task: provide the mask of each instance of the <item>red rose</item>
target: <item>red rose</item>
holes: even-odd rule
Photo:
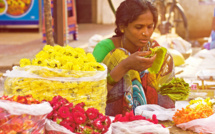
[[[50,112],[47,116],[48,119],[52,119],[53,114],[53,110],[52,112]]]
[[[98,118],[94,120],[93,125],[95,128],[102,131],[102,130],[104,126],[102,124],[101,120]]]
[[[153,113],[152,119],[154,123],[154,124],[158,124],[158,120],[156,115],[154,114]]]
[[[67,103],[63,105],[67,107],[68,107],[71,111],[73,107],[73,103]]]
[[[86,115],[84,113],[78,112],[74,112],[73,115],[75,123],[80,124],[81,124],[85,123],[86,119]]]
[[[70,126],[70,122],[65,121],[61,121],[60,124],[61,125],[68,129],[69,130],[73,132],[75,131],[75,128],[74,128]]]
[[[84,108],[85,104],[86,103],[83,102],[79,103],[75,106],[79,106],[83,108]]]
[[[117,114],[114,119],[113,122],[116,122],[121,120],[122,116],[122,114]]]
[[[73,113],[78,112],[85,113],[85,110],[80,106],[76,105],[72,110]]]
[[[63,118],[69,117],[70,116],[70,112],[68,107],[63,106],[61,107],[60,107],[58,111],[59,115]]]
[[[74,120],[72,116],[73,115],[70,115],[64,119],[65,121],[69,122],[73,122]]]
[[[91,120],[93,120],[98,117],[99,111],[97,109],[93,108],[88,108],[86,112],[87,117]]]

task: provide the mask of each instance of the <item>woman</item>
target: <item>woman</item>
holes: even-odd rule
[[[151,36],[156,26],[158,18],[157,10],[151,3],[146,0],[126,0],[121,3],[116,12],[116,22],[115,20],[116,27],[115,31],[116,35],[108,39],[105,39],[98,43],[94,49],[93,54],[98,62],[102,62],[107,65],[108,69],[107,85],[108,91],[106,111],[106,114],[113,116],[117,114],[124,114],[125,112],[133,110],[136,106],[140,105],[149,104],[158,104],[158,95],[156,89],[158,89],[158,83],[161,79],[160,78],[167,74],[168,78],[165,81],[170,79],[173,75],[172,71],[173,67],[172,58],[166,58],[167,62],[162,67],[161,71],[165,66],[169,68],[162,71],[157,74],[151,74],[146,70],[151,67],[156,57],[156,54],[150,58],[144,58],[152,53],[149,49],[160,45],[155,41],[150,39]]]

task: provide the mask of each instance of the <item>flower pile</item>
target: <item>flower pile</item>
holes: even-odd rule
[[[66,99],[60,96],[56,96],[48,103],[50,103],[53,109],[53,110],[47,117],[47,118],[52,120],[63,126],[72,132],[83,134],[98,134],[107,132],[109,127],[110,127],[111,121],[109,117],[102,114],[96,109],[94,108],[89,108],[85,110],[85,103],[83,103],[83,102],[76,105],[73,105],[73,103],[69,103]]]
[[[41,103],[30,96],[32,95],[20,96],[11,96],[11,97],[3,95],[0,99],[1,104],[0,111],[0,134],[8,134],[27,133],[32,133],[44,134],[45,132],[45,122],[47,114],[41,115],[36,115],[26,114],[26,111],[22,111],[26,105],[37,104]],[[4,101],[4,100],[21,103],[20,108],[21,109],[16,109],[12,106],[9,104],[12,104]],[[13,114],[10,113],[11,109],[18,111],[15,112],[19,114]],[[10,105],[10,107],[9,109],[6,105]],[[21,112],[24,114],[20,114]]]
[[[35,104],[39,104],[40,102],[32,97],[32,95],[19,96],[21,95],[15,96],[17,95],[11,96],[3,95],[1,98],[1,100],[7,100],[17,102],[23,104],[30,104],[28,105]]]
[[[158,120],[156,115],[154,113],[151,120],[149,117],[148,119],[145,117],[141,115],[134,115],[133,111],[129,112],[126,112],[125,116],[124,116],[121,114],[116,115],[113,121],[113,124],[115,122],[119,122],[117,121],[122,122],[127,122],[139,120],[146,120],[155,124],[158,124]],[[161,124],[164,128],[165,128],[165,126]]]
[[[29,59],[24,58],[20,60],[20,67],[24,67],[29,65],[42,66],[51,68],[55,68],[67,70],[86,71],[104,71],[105,69],[100,63],[96,62],[95,58],[94,57],[91,53],[85,53],[84,49],[80,48],[75,48],[71,47],[68,45],[64,47],[62,47],[58,45],[54,46],[53,46],[48,45],[44,46],[43,50],[36,54],[34,59],[31,60]],[[64,78],[65,76],[69,77],[69,76],[65,74],[69,72],[64,72],[59,75],[65,75]],[[47,73],[46,74],[48,76],[52,76],[57,74]],[[45,75],[44,74],[40,74],[43,75]]]
[[[25,58],[20,60],[20,67],[14,67],[12,71],[5,74],[7,77],[4,82],[4,95],[22,95],[32,94],[33,98],[34,98],[40,101],[45,100],[50,101],[54,96],[59,95],[65,98],[70,102],[77,104],[81,102],[85,102],[86,107],[94,107],[103,113],[105,112],[107,91],[107,87],[106,78],[107,70],[103,64],[97,63],[95,59],[91,53],[85,53],[82,48],[73,48],[69,46],[62,47],[58,45],[53,46],[45,45],[43,50],[36,54],[34,59],[30,60]]]
[[[183,123],[189,122],[189,121],[202,118],[206,118],[212,115],[213,114],[214,114],[212,107],[213,101],[210,100],[210,98],[205,99],[205,100],[201,98],[196,98],[198,99],[192,100],[190,101],[188,106],[185,107],[187,108],[182,108],[181,110],[177,110],[174,116],[173,115],[173,120],[176,125]]]

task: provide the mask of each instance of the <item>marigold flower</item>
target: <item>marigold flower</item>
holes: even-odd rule
[[[24,58],[20,60],[20,67],[25,67],[23,66],[31,65],[31,61],[28,59]]]

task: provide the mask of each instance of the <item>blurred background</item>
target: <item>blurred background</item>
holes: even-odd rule
[[[81,47],[87,52],[91,52],[96,44],[102,39],[110,37],[114,34],[115,24],[114,25],[115,17],[114,12],[119,5],[124,0],[0,0],[0,74],[2,75],[6,70],[10,70],[13,66],[18,65],[21,58],[33,58],[35,54],[39,52],[47,42],[50,44],[49,37],[53,38],[53,43],[63,46],[68,45],[75,47]],[[176,69],[176,73],[180,77],[187,78],[192,81],[197,79],[196,73],[201,70],[200,63],[202,68],[206,66],[213,66],[213,63],[202,65],[203,61],[193,59],[195,55],[203,49],[203,44],[210,41],[211,34],[215,11],[215,0],[149,0],[157,6],[159,13],[159,20],[158,25],[152,37],[158,41],[160,45],[175,50],[171,53],[176,56],[175,61]],[[210,55],[211,53],[205,51],[204,55]],[[46,30],[48,30],[50,34],[48,36]],[[194,62],[199,64],[192,65]]]

